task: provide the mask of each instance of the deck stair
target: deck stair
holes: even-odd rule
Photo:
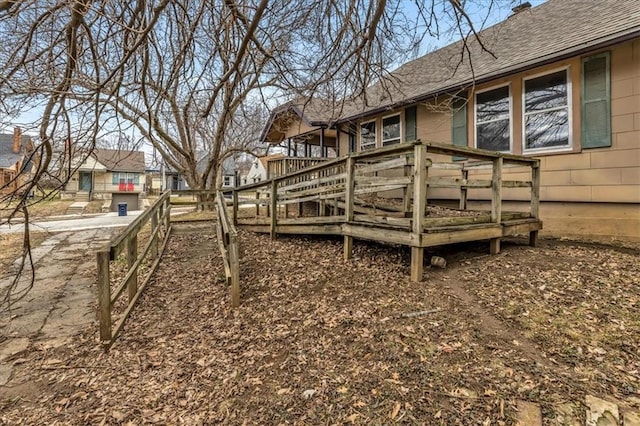
[[[422,280],[424,248],[467,241],[488,240],[491,254],[499,253],[501,237],[528,233],[531,246],[535,245],[542,223],[539,218],[540,159],[465,147],[416,141],[352,154],[279,175],[262,182],[229,189],[234,223],[241,227],[258,232],[268,232],[274,239],[279,234],[331,234],[344,236],[344,257],[351,258],[353,238],[411,246],[411,278],[416,281]],[[529,210],[524,212],[502,211],[503,195],[515,200],[529,200]],[[485,211],[468,209],[469,194],[475,199],[490,201],[491,209]],[[430,205],[429,199],[457,199],[457,208],[447,208]],[[239,206],[245,204],[255,205],[252,217],[238,217]],[[465,157],[465,161],[452,161],[452,156]],[[249,193],[256,194],[251,198],[246,198]]]

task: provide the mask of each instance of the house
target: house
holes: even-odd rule
[[[13,134],[0,134],[0,194],[7,194],[16,191],[20,192],[20,190],[31,178],[31,171],[35,163],[33,156],[34,148],[33,143],[30,136],[24,135],[19,127],[15,127]]]
[[[63,194],[63,198],[72,198],[78,201],[103,200],[110,200],[109,207],[111,211],[117,211],[118,203],[126,203],[129,210],[138,210],[142,204],[141,200],[144,194],[145,174],[145,163],[144,152],[140,151],[101,149],[97,148],[79,164],[79,159],[72,165],[77,168],[68,181]]]
[[[310,129],[302,125],[310,121],[289,112],[288,118],[279,109],[263,133],[265,142],[281,144],[284,138],[291,141],[310,131],[334,130],[337,140],[336,150],[343,154],[414,140],[447,143],[541,158],[541,213],[547,235],[604,239],[640,240],[640,15],[637,2],[564,0],[550,0],[534,9],[522,4],[508,19],[478,33],[486,52],[475,38],[469,38],[466,43],[469,55],[463,55],[464,41],[459,41],[406,64],[392,72],[393,83],[387,91],[379,84],[368,87],[366,96],[347,102],[338,118]],[[434,189],[430,194],[430,202],[445,204],[455,196],[448,189]],[[482,190],[469,191],[470,207],[486,204],[487,193]],[[510,209],[524,207],[514,191],[505,190],[503,196]],[[519,170],[504,171],[504,179],[511,179]]]
[[[286,157],[282,154],[274,154],[266,156],[257,157],[253,163],[250,169],[241,179],[241,184],[249,184],[259,182],[268,179],[268,164],[269,160],[271,160]]]

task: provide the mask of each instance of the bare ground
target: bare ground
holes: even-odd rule
[[[232,312],[212,227],[207,223],[173,236],[157,274],[112,350],[106,354],[97,346],[95,326],[67,347],[45,352],[33,348],[15,355],[18,364],[12,387],[0,388],[0,423],[130,424],[333,424],[351,422],[358,424],[514,424],[518,399],[542,404],[544,423],[554,425],[562,403],[582,416],[581,402],[587,393],[618,399],[623,406],[637,410],[640,405],[640,321],[637,314],[640,297],[640,255],[638,250],[547,241],[535,250],[518,241],[503,243],[503,253],[486,257],[487,244],[449,246],[432,253],[448,259],[447,269],[428,269],[423,284],[408,280],[409,254],[405,248],[355,242],[355,259],[344,263],[340,238],[281,238],[272,242],[268,236],[242,232],[242,307]]]

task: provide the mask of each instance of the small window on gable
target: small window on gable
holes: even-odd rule
[[[524,151],[558,149],[571,147],[570,132],[570,119],[568,71],[563,70],[525,80],[524,85]]]
[[[498,88],[482,92],[476,94],[476,145],[478,148],[496,151],[509,152],[511,149],[511,111],[510,90],[510,86],[503,86]]]
[[[371,122],[362,123],[360,129],[360,150],[372,149],[376,147],[376,121],[369,121]]]
[[[386,146],[394,144],[400,143],[401,139],[401,130],[400,114],[382,118],[382,146]]]

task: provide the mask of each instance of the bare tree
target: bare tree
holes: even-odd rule
[[[0,199],[1,204],[13,200],[14,214],[28,207],[27,195],[44,180],[55,181],[61,188],[72,173],[72,157],[90,155],[98,138],[113,133],[129,133],[132,128],[146,139],[170,166],[183,174],[194,189],[214,186],[224,159],[235,152],[250,151],[265,117],[263,103],[284,94],[310,96],[317,94],[334,102],[337,115],[346,99],[364,94],[365,88],[389,75],[389,70],[416,51],[426,33],[441,34],[441,18],[447,15],[452,28],[474,29],[461,1],[439,0],[425,3],[396,0],[262,0],[236,1],[140,0],[136,2],[75,0],[52,2],[26,0],[0,2],[0,117],[10,117],[27,107],[41,111],[37,124],[38,142],[34,155],[39,161],[33,179],[18,191]],[[54,156],[54,147],[67,141],[67,148]],[[198,167],[201,151],[208,153],[204,167]],[[54,174],[51,166],[54,159],[64,173]],[[407,4],[418,12],[406,13]]]

